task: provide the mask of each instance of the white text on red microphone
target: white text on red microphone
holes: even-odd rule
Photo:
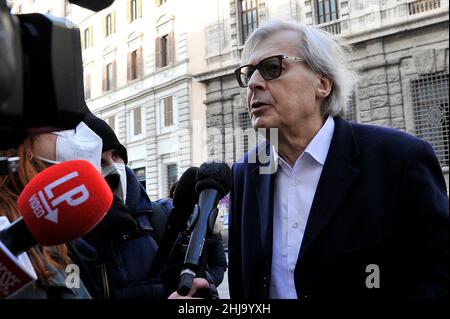
[[[65,202],[70,206],[77,206],[85,202],[89,199],[89,193],[85,185],[81,184],[74,187],[55,198],[54,192],[58,187],[71,180],[79,176],[78,172],[74,171],[54,181],[43,188],[29,198],[29,203],[37,219],[43,217],[55,223],[58,223],[58,215],[57,206],[64,202]]]

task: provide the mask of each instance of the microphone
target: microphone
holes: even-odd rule
[[[82,236],[88,232],[101,221],[112,204],[113,196],[109,186],[93,165],[84,160],[72,160],[51,166],[38,174],[27,184],[18,199],[18,207],[22,217],[13,222],[9,227],[0,232],[0,240],[15,256],[38,244],[45,246],[62,244]]]
[[[87,9],[98,12],[110,6],[114,1],[115,0],[69,0],[70,3],[74,4]]]
[[[186,254],[177,292],[182,296],[186,296],[191,289],[193,280],[202,264],[202,257],[204,252],[206,237],[212,233],[217,216],[217,207],[219,200],[229,193],[231,186],[231,170],[227,164],[219,162],[206,162],[201,165],[197,173],[197,182],[195,187],[196,191],[199,195],[198,205],[196,205],[192,218],[191,224],[195,226],[190,239]]]
[[[181,176],[174,193],[173,204],[174,207],[171,212],[167,221],[166,229],[162,237],[153,262],[150,269],[150,277],[152,278],[160,276],[163,269],[164,269],[171,254],[178,238],[180,232],[187,228],[187,223],[198,200],[198,195],[195,189],[196,181],[196,177],[198,169],[197,167],[190,167]]]

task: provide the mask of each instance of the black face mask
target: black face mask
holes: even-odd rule
[[[110,188],[113,192],[117,189],[120,183],[120,175],[118,174],[113,173],[106,176],[104,176],[104,178],[108,184]]]

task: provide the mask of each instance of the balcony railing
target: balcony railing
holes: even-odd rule
[[[374,31],[380,28],[386,28],[392,25],[397,25],[403,21],[412,21],[418,19],[439,15],[445,12],[448,14],[448,1],[432,0],[400,0],[394,6],[392,2],[385,6],[370,7],[370,11],[366,8],[360,11],[356,10],[350,13],[350,15],[345,15],[336,20],[317,25],[322,29],[335,35],[341,35],[345,36],[353,34],[363,33],[369,31]]]
[[[440,8],[440,0],[420,0],[408,3],[408,11],[410,15],[418,14],[421,13]]]
[[[341,33],[341,21],[335,20],[330,22],[329,22],[319,25],[319,27],[328,32],[336,35]]]

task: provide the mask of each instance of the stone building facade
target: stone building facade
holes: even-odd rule
[[[217,20],[206,28],[207,54],[207,70],[195,77],[206,86],[206,103],[208,138],[208,156],[232,163],[256,140],[243,135],[229,133],[245,129],[250,125],[243,95],[245,90],[238,87],[233,72],[238,65],[245,37],[254,27],[269,19],[301,22],[310,25],[316,25],[343,38],[354,47],[353,59],[360,76],[346,117],[354,121],[391,127],[409,132],[430,142],[433,146],[443,169],[448,184],[449,149],[448,94],[449,53],[449,2],[441,0],[367,0],[334,1],[296,0],[223,0],[216,2]]]
[[[64,17],[75,23],[79,28],[82,45],[82,52],[86,103],[91,111],[104,120],[113,128],[121,143],[127,148],[129,161],[128,166],[132,168],[152,199],[156,199],[167,196],[170,187],[189,166],[202,164],[206,159],[206,138],[204,97],[205,89],[193,79],[192,74],[200,72],[204,64],[203,14],[195,10],[196,18],[192,20],[193,8],[190,3],[182,0],[158,1],[132,0],[115,0],[113,4],[99,12],[93,12],[71,4],[64,0],[14,0],[12,9],[13,13],[45,13],[58,17]],[[204,6],[209,0],[196,0],[198,6]]]
[[[104,29],[105,17],[112,13],[117,23],[117,31],[83,50],[83,58],[85,75],[91,75],[91,94],[87,101],[89,108],[96,114],[107,121],[115,130],[120,140],[127,148],[129,155],[129,166],[134,169],[152,199],[166,197],[171,186],[187,168],[206,160],[206,150],[202,150],[202,139],[196,137],[206,130],[200,126],[205,123],[203,99],[204,89],[194,81],[191,74],[202,66],[203,56],[197,53],[196,45],[202,45],[203,37],[192,31],[200,28],[201,18],[193,22],[188,14],[191,10],[188,3],[178,0],[166,1],[116,0],[110,7],[98,13],[85,17],[73,11],[72,17],[78,25],[82,33],[90,27],[97,31],[97,38],[101,38],[100,32]],[[105,82],[104,65],[112,58],[115,64],[113,89],[109,90],[100,87],[102,74]],[[130,78],[130,70],[133,66],[132,58],[135,58],[135,73]]]

